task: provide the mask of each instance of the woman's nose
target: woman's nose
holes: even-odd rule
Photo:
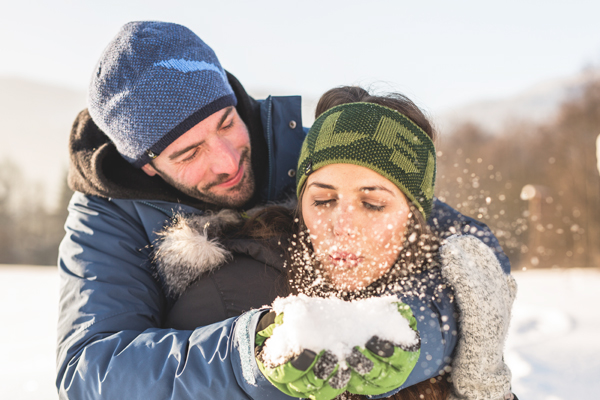
[[[352,213],[353,211],[353,207],[349,205],[345,206],[341,205],[336,212],[333,219],[333,225],[332,229],[335,236],[345,236],[354,234],[356,228],[353,223]]]

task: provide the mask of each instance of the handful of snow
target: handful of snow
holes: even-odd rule
[[[418,340],[417,333],[410,327],[408,322],[398,311],[398,298],[394,296],[375,297],[347,302],[336,298],[314,298],[303,295],[275,299],[273,309],[277,314],[284,313],[283,324],[274,328],[272,336],[266,341],[263,351],[263,359],[265,363],[274,366],[283,364],[306,349],[318,353],[322,350],[328,350],[337,356],[339,361],[344,361],[355,346],[363,347],[374,335],[395,344],[409,347],[417,344]]]

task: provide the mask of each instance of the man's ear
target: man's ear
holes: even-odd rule
[[[151,164],[146,164],[141,167],[141,168],[147,175],[151,176],[155,176],[158,172]]]

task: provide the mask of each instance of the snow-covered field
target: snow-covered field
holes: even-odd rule
[[[521,400],[588,400],[600,398],[600,269],[537,270],[515,273],[519,288],[505,357],[513,372],[513,387]],[[45,400],[57,398],[54,382],[54,354],[58,283],[56,269],[48,267],[0,266],[1,300],[0,317],[0,398],[16,400],[32,399]]]
[[[520,400],[585,400],[600,399],[600,269],[576,269],[572,270],[537,270],[514,273],[519,286],[519,291],[514,306],[512,323],[507,344],[506,359],[513,373],[513,387]]]

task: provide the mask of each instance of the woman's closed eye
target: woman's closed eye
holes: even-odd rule
[[[315,199],[312,205],[316,207],[325,206],[330,206],[333,202],[337,201],[335,199],[319,200],[317,200]]]
[[[336,201],[336,199],[332,199],[320,200],[315,199],[312,204],[312,206],[317,207],[329,207],[333,205]],[[370,211],[382,211],[385,209],[385,205],[378,205],[363,201],[362,204],[364,208]]]
[[[372,211],[383,211],[385,207],[385,205],[376,205],[366,202],[363,201],[362,203],[365,208]]]

